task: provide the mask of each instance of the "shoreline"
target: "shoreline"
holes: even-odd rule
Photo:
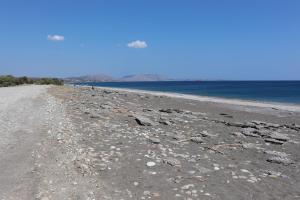
[[[256,107],[263,108],[268,108],[278,110],[290,111],[295,112],[300,112],[300,105],[293,104],[287,103],[267,102],[261,101],[243,100],[241,99],[230,99],[219,97],[214,97],[195,95],[178,93],[168,92],[152,91],[135,89],[121,88],[108,87],[94,86],[95,88],[112,90],[115,91],[119,91],[135,93],[144,94],[163,96],[167,97],[198,101],[203,102],[218,103],[231,105],[242,106]],[[80,85],[76,85],[74,86],[81,87],[86,87],[90,88],[91,86]]]

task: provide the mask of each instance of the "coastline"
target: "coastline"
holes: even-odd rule
[[[135,93],[162,96],[181,99],[192,100],[203,102],[218,103],[231,105],[242,106],[253,107],[264,108],[268,108],[277,110],[281,110],[295,112],[300,112],[300,105],[299,105],[288,103],[267,102],[261,101],[246,100],[238,99],[231,99],[219,97],[214,97],[195,95],[167,92],[151,91],[145,90],[133,89],[109,87],[94,86],[95,88],[112,90],[115,91],[119,91]],[[76,85],[76,87],[85,87],[89,88],[92,86]]]

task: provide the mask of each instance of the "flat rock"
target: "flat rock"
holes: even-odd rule
[[[249,123],[233,122],[224,122],[225,125],[230,126],[238,127],[245,128],[255,128],[257,127],[253,124]]]
[[[265,126],[269,128],[280,128],[281,126],[281,125],[273,123],[265,123]]]
[[[280,133],[276,132],[274,132],[270,135],[270,139],[271,138],[282,141],[288,141],[289,139],[289,137],[285,134]]]
[[[161,112],[168,113],[170,113],[168,114],[173,113],[173,109],[167,108],[169,109],[162,109],[158,110]]]
[[[265,141],[265,142],[273,144],[280,145],[284,144],[284,142],[283,141],[271,138],[267,138],[263,140]]]
[[[293,163],[292,160],[286,157],[281,157],[273,156],[275,157],[271,157],[267,159],[268,162],[273,163],[279,164],[288,165]]]
[[[284,152],[274,151],[270,150],[266,150],[268,151],[265,151],[265,153],[270,155],[272,156],[267,159],[268,162],[273,163],[279,164],[288,165],[293,163],[291,159],[288,158],[289,155]]]
[[[287,156],[289,155],[284,152],[274,151],[270,150],[266,150],[265,152],[264,150],[264,153],[275,156],[282,157],[289,157]]]
[[[150,161],[145,164],[149,167],[152,167],[156,165],[156,163],[151,161]]]
[[[191,137],[190,140],[195,143],[203,143],[203,139],[200,137],[198,137],[194,136],[196,137]]]
[[[93,114],[89,116],[91,117],[89,118],[95,119],[99,119],[101,117],[99,115]]]
[[[259,137],[261,136],[257,134],[257,130],[253,128],[245,128],[242,130],[242,134],[246,136],[255,137]]]
[[[148,118],[140,115],[135,115],[135,119],[139,125],[144,126],[152,126],[156,125],[156,123]]]
[[[181,163],[178,159],[170,157],[169,157],[165,159],[164,158],[163,162],[170,165],[170,166],[181,167]]]
[[[159,144],[160,143],[160,139],[154,137],[150,137],[149,140],[151,143],[155,144]]]

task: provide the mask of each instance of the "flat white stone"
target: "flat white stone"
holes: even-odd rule
[[[151,161],[149,163],[148,161],[146,165],[149,167],[152,167],[156,165],[156,163]]]

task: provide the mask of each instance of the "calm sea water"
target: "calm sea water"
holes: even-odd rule
[[[300,104],[300,81],[177,81],[171,82],[108,82],[86,83],[83,85],[90,85],[106,87],[126,88],[133,89],[137,89],[153,91],[171,92],[187,94],[199,95],[216,97],[229,98],[242,99],[263,101],[280,102]]]

